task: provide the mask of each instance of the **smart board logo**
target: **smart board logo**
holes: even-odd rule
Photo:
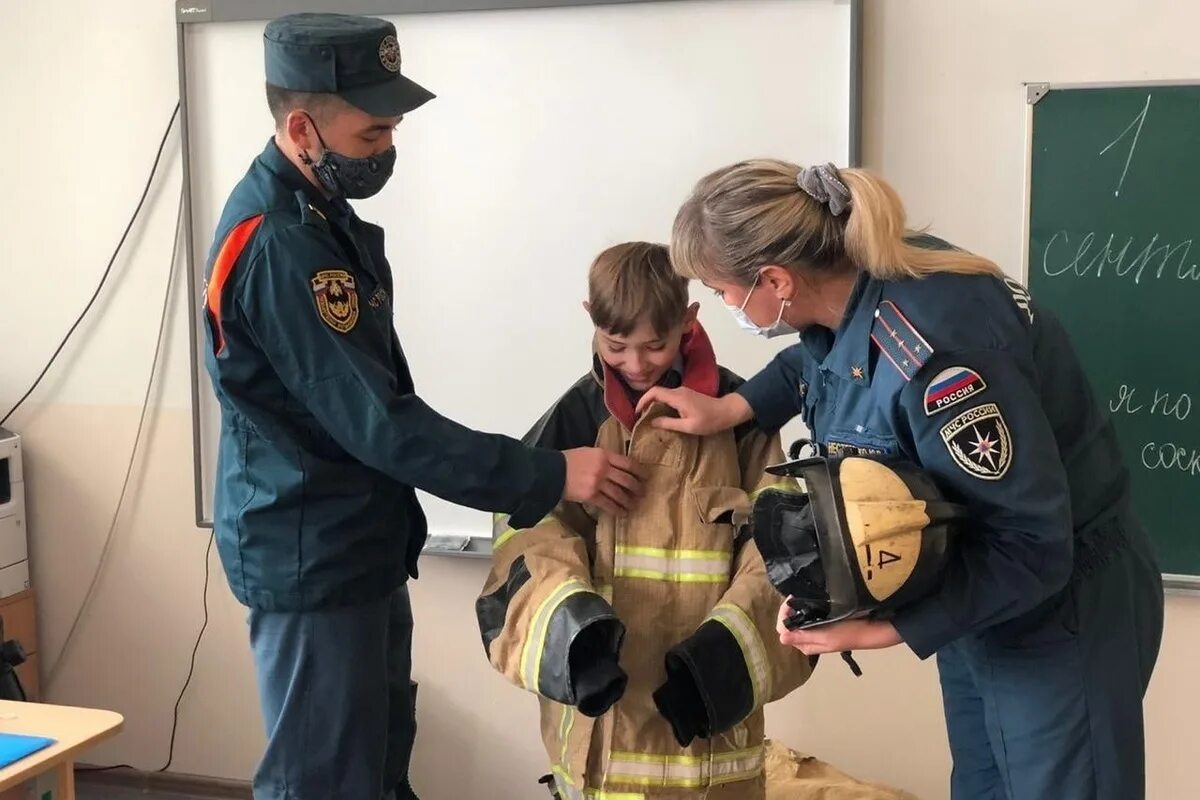
[[[207,14],[209,10],[207,7],[193,6],[188,7],[183,7],[179,9],[180,16],[187,16],[203,14]]]

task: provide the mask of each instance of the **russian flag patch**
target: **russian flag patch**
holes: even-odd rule
[[[935,376],[925,390],[924,400],[926,416],[930,416],[975,396],[987,388],[986,383],[978,373],[966,367],[952,367],[941,372]]]

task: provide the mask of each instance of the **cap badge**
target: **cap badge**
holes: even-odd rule
[[[401,69],[401,55],[399,46],[396,36],[388,34],[381,42],[379,48],[379,55],[380,61],[383,67],[390,72],[395,73],[399,73]]]

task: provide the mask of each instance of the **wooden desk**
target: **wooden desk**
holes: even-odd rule
[[[56,800],[75,800],[74,765],[76,757],[95,745],[119,732],[124,722],[122,715],[108,711],[41,704],[0,701],[0,732],[35,735],[56,739],[56,744],[0,770],[0,793],[25,781],[52,770],[57,772],[57,789]]]

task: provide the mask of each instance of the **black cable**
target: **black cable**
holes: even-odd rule
[[[75,767],[74,771],[77,773],[96,773],[112,771],[123,769],[133,770],[135,768],[127,764],[119,764],[121,765],[116,765],[101,767]]]
[[[0,420],[2,427],[38,387],[74,333],[96,301],[108,279],[118,256],[144,205],[148,195],[170,132],[180,111],[180,106],[177,102],[157,151],[151,171],[140,199],[123,233],[91,298],[54,352],[39,375],[28,390]]]
[[[174,706],[173,721],[167,763],[156,772],[162,773],[167,771],[173,763],[176,739],[179,722],[179,715],[181,704],[193,678],[195,670],[197,655],[205,632],[209,623],[208,590],[210,575],[211,552],[215,539],[215,533],[211,533],[205,553],[205,573],[203,589],[203,622],[195,642],[191,656],[188,674]]]
[[[194,676],[198,652],[209,622],[208,591],[211,572],[211,554],[216,535],[211,533],[205,553],[205,574],[203,588],[203,621],[191,654],[189,671],[175,703],[167,762],[154,772],[161,773],[168,771],[173,762],[179,722],[179,715],[182,702]],[[96,773],[124,769],[135,770],[129,763],[100,767],[77,767],[75,771],[82,773]]]

